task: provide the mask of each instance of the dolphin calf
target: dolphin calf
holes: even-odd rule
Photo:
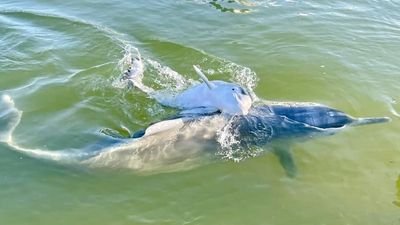
[[[215,109],[213,111],[219,111],[224,114],[235,115],[247,115],[252,104],[252,99],[249,93],[242,87],[236,84],[218,80],[210,82],[197,66],[193,66],[198,75],[203,81],[203,83],[193,86],[184,91],[176,96],[175,101],[179,103],[181,108],[186,109],[190,109],[202,107],[202,108]]]
[[[209,112],[221,112],[222,114],[237,115],[245,115],[248,113],[253,101],[251,95],[247,92],[245,88],[237,84],[218,80],[209,81],[207,77],[203,73],[198,66],[192,65],[195,71],[203,82],[202,83],[193,85],[182,92],[172,96],[165,96],[165,92],[161,95],[154,89],[143,84],[142,81],[144,70],[144,66],[139,51],[137,56],[131,59],[128,69],[122,75],[121,80],[126,80],[129,87],[136,87],[151,97],[158,101],[162,105],[175,108],[182,110],[193,110],[197,111],[201,110]]]

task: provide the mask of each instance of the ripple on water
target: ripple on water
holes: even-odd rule
[[[399,93],[398,74],[400,13],[398,1],[304,1],[278,0],[216,1],[221,7],[251,9],[250,13],[223,13],[211,4],[211,0],[177,1],[130,1],[115,0],[104,3],[93,1],[20,1],[16,3],[0,3],[4,8],[14,5],[27,10],[0,10],[0,93],[10,92],[18,108],[25,111],[20,125],[16,130],[16,140],[25,146],[54,149],[85,146],[87,142],[99,140],[97,131],[101,128],[120,130],[125,126],[134,131],[175,112],[157,104],[141,92],[115,88],[110,82],[121,74],[118,64],[127,46],[138,47],[146,60],[146,84],[177,91],[199,80],[190,65],[198,63],[210,78],[235,81],[256,90],[260,98],[322,102],[359,116],[384,116],[393,113],[392,123],[348,130],[338,135],[295,145],[293,152],[301,174],[295,179],[285,179],[282,168],[272,154],[237,163],[221,162],[183,172],[198,162],[182,164],[178,173],[144,176],[107,170],[64,172],[72,169],[20,156],[1,144],[0,175],[3,185],[0,194],[4,207],[0,206],[0,219],[8,224],[21,223],[53,224],[55,220],[68,224],[151,223],[157,223],[240,224],[397,224],[399,218],[398,149],[399,120],[395,118],[400,111],[397,102]],[[182,151],[188,154],[197,147],[189,143]],[[131,160],[122,153],[123,162],[134,167]],[[109,159],[104,155],[109,164],[118,166],[118,160]],[[50,10],[58,13],[46,14]],[[168,151],[158,152],[167,155]]]

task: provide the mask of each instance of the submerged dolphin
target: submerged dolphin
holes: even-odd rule
[[[302,103],[276,102],[270,104],[255,106],[251,109],[247,115],[237,115],[220,120],[210,128],[210,124],[206,123],[203,128],[207,131],[200,132],[196,135],[202,135],[209,138],[216,138],[215,135],[205,133],[210,130],[219,131],[224,130],[228,136],[236,138],[229,147],[239,149],[247,149],[255,146],[262,147],[270,144],[285,170],[288,176],[294,176],[296,173],[296,167],[289,151],[290,140],[301,138],[310,138],[318,136],[331,135],[346,127],[387,122],[391,119],[386,117],[366,118],[354,118],[341,111],[322,105],[314,103]],[[146,129],[134,133],[132,137],[137,139],[154,137],[160,132],[167,132],[172,129],[179,129],[185,132],[191,132],[184,128],[192,123],[208,120],[212,121],[216,118],[221,118],[221,115],[215,113],[211,114],[184,114],[153,124]],[[202,130],[198,127],[195,127],[197,131]]]
[[[333,134],[345,127],[386,122],[391,119],[385,117],[377,118],[353,118],[338,110],[314,103],[292,103],[282,102],[253,106],[247,115],[225,115],[218,112],[211,113],[183,112],[172,118],[155,123],[143,130],[135,133],[129,138],[114,138],[112,142],[98,144],[94,148],[54,151],[24,148],[17,145],[12,138],[12,133],[20,121],[21,113],[15,106],[10,96],[2,96],[0,103],[0,142],[5,142],[13,149],[30,156],[58,161],[62,163],[78,163],[94,167],[132,168],[139,171],[166,170],[171,167],[189,168],[204,157],[215,156],[216,149],[229,148],[241,151],[257,146],[262,147],[270,145],[277,156],[288,175],[293,177],[296,173],[296,168],[287,146],[288,140]],[[228,137],[229,141],[228,146],[222,146],[221,138],[224,142],[224,137]]]

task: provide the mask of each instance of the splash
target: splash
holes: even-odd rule
[[[182,91],[195,84],[196,82],[182,75],[168,67],[152,59],[142,59],[139,50],[130,46],[126,46],[124,55],[118,64],[121,76],[114,78],[113,85],[115,88],[124,89],[128,87],[139,90],[162,105],[171,107],[184,109],[188,103],[177,99]],[[258,100],[253,90],[258,80],[256,74],[250,69],[225,60],[214,57],[210,61],[210,63],[218,63],[219,65],[217,73],[223,74],[227,74],[230,76],[229,80],[246,88],[250,94],[253,100]],[[207,72],[212,73],[216,73],[214,69],[208,69]],[[207,58],[203,61],[207,62]]]
[[[175,92],[183,90],[194,83],[194,81],[190,79],[185,79],[185,77],[170,68],[170,67],[163,65],[156,61],[151,59],[146,59],[146,66],[149,70],[150,73],[154,73],[158,74],[157,78],[155,79],[155,83],[165,89],[168,89]]]
[[[244,145],[241,139],[240,135],[240,131],[238,130],[238,126],[235,125],[237,118],[231,117],[226,123],[224,127],[217,132],[217,140],[220,147],[217,153],[217,155],[224,159],[231,160],[235,162],[239,162],[249,158],[255,157],[260,155],[265,151],[261,148],[256,146],[250,145]]]
[[[249,13],[252,11],[249,9],[245,8],[233,8],[235,7],[224,6],[223,1],[213,0],[208,3],[216,9],[222,12],[228,12],[238,14],[244,14]],[[238,2],[240,1],[228,1],[228,3],[231,3]],[[240,5],[238,6],[240,7]]]
[[[390,99],[392,100],[388,101],[388,106],[391,113],[397,117],[400,117],[400,114],[398,110],[396,110],[395,106],[397,106],[397,101],[394,99]]]
[[[226,62],[225,66],[218,70],[219,72],[232,74],[231,75],[230,81],[240,84],[241,86],[246,87],[254,102],[259,101],[259,99],[256,94],[255,95],[254,89],[257,85],[259,79],[254,71],[247,67],[241,66],[232,62]]]
[[[215,9],[223,13],[243,14],[247,14],[257,12],[260,7],[265,8],[282,6],[284,4],[295,2],[292,0],[194,0],[195,3],[202,4],[208,4],[214,8]]]
[[[231,132],[232,130],[232,124],[233,118],[232,118],[228,121],[227,125],[222,128],[217,134],[218,138],[217,139],[220,144],[222,148],[229,148],[234,144],[239,144],[240,142],[239,138],[236,134],[235,136],[235,132]]]
[[[169,106],[175,106],[180,104],[176,102],[175,96],[180,92],[197,83],[195,80],[181,74],[169,67],[153,59],[143,57],[144,69],[144,75],[140,80],[136,80],[139,84],[139,91],[146,93],[149,97],[154,99],[162,105]],[[199,61],[201,62],[203,71],[211,77],[218,74],[228,76],[228,80],[246,88],[252,97],[254,101],[259,101],[253,90],[256,87],[258,80],[256,73],[249,68],[242,66],[230,61],[213,56],[205,55],[200,50],[192,49],[197,53],[201,52],[203,59]],[[226,158],[236,160],[243,150],[233,146],[239,146],[239,142],[238,138],[232,130],[228,126],[223,130],[219,132],[218,141],[224,151],[221,155],[226,155]],[[142,55],[137,48],[127,46],[123,56],[117,65],[121,75],[130,67],[131,59]],[[126,89],[127,83],[121,82],[120,75],[114,78],[113,87],[120,89]],[[252,155],[258,154],[258,149],[253,149],[238,158],[246,158]],[[206,66],[210,64],[213,68]],[[169,42],[162,44],[170,44]]]
[[[2,142],[11,143],[13,142],[12,138],[12,134],[19,123],[21,119],[22,113],[22,111],[20,111],[15,107],[15,103],[9,95],[2,95],[0,101],[0,118],[1,124],[0,122],[1,127],[0,132],[0,141]]]
[[[125,53],[122,59],[119,60],[118,65],[119,69],[123,75],[119,79],[115,79],[112,84],[115,88],[125,88],[127,87],[132,88],[136,87],[146,93],[150,95],[154,91],[152,88],[145,86],[142,82],[144,70],[144,67],[141,55],[138,49],[128,44],[125,48]],[[136,50],[134,55],[132,49]]]
[[[128,71],[135,70],[137,65],[132,64],[135,58],[139,58],[141,65],[143,68],[142,74],[138,74],[138,76],[133,77],[129,80],[125,79],[121,79],[121,76],[115,77],[112,83],[113,87],[121,89],[125,89],[128,87],[133,88],[137,88],[142,92],[146,93],[149,97],[166,106],[173,105],[175,94],[189,86],[192,83],[177,72],[166,66],[161,65],[160,63],[151,59],[142,59],[141,55],[138,49],[129,45],[126,46],[124,55],[120,60],[118,64],[120,74],[127,74]],[[129,86],[129,82],[133,80],[134,85]],[[136,51],[134,54],[132,50]]]

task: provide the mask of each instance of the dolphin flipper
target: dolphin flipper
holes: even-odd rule
[[[287,176],[291,178],[292,178],[296,177],[297,173],[297,168],[294,161],[293,157],[288,146],[274,146],[273,148],[273,152],[278,158],[280,162],[280,163],[284,169]]]

